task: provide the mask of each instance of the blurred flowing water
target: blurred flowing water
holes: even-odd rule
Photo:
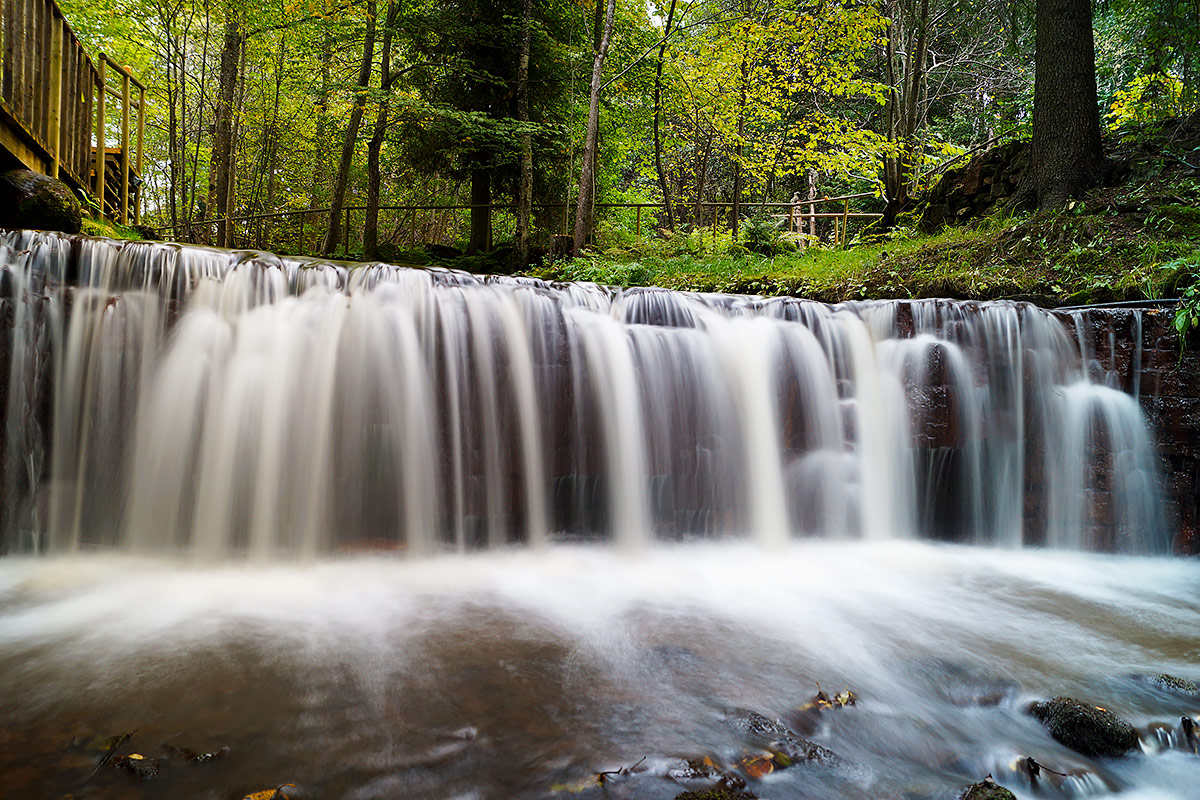
[[[0,774],[13,797],[232,797],[291,782],[297,797],[671,797],[688,787],[671,765],[703,756],[730,767],[749,750],[737,709],[754,709],[837,752],[839,765],[784,769],[749,787],[762,797],[946,798],[990,772],[1024,797],[1194,798],[1200,762],[1179,723],[1200,705],[1133,676],[1168,672],[1200,678],[1200,563],[1169,557],[1174,532],[1162,513],[1156,454],[1136,400],[1099,380],[1063,319],[1028,304],[925,301],[840,304],[610,288],[164,245],[15,232],[0,235],[0,369],[4,370],[0,559]],[[1106,706],[1141,728],[1143,751],[1121,760],[1089,760],[1055,744],[1023,710],[1029,700],[1067,693]],[[208,764],[167,758],[158,779],[136,782],[111,767],[89,778],[98,757],[86,741],[136,730],[125,751],[159,756],[216,742],[230,751]],[[823,689],[853,688],[859,704],[814,715],[797,711]],[[1021,754],[1066,774],[1032,786],[1012,766]],[[590,775],[638,763],[636,771],[585,786]]]

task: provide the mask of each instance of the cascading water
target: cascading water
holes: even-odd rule
[[[526,797],[595,796],[670,798],[692,785],[672,771],[679,758],[706,757],[731,768],[751,749],[733,709],[752,707],[797,728],[816,681],[859,694],[859,706],[825,714],[805,734],[838,753],[839,766],[785,769],[749,787],[764,798],[940,797],[991,772],[1024,797],[1113,795],[1144,800],[1190,797],[1200,772],[1187,731],[1170,727],[1200,706],[1126,676],[1167,671],[1197,677],[1200,566],[1171,557],[1171,522],[1162,515],[1156,453],[1136,399],[1120,391],[1070,318],[1025,304],[926,301],[823,304],[794,300],[613,289],[374,264],[353,266],[262,254],[12,231],[0,235],[0,368],[6,375],[0,456],[0,716],[0,769],[15,796],[182,797],[198,781],[222,798],[289,782],[319,797]],[[1141,726],[1144,752],[1119,762],[1085,758],[1055,743],[1022,710],[1026,700],[1063,693],[1092,697]],[[132,784],[60,740],[136,730],[144,752],[218,739],[231,755],[201,768],[174,758],[156,781]],[[1012,764],[1025,753],[1069,776],[1033,787]],[[639,761],[638,770],[588,785],[588,775]]]
[[[827,306],[801,301],[606,289],[375,265],[354,268],[255,254],[21,234],[8,234],[3,247],[14,315],[6,425],[5,544],[9,551],[66,551],[104,542],[140,552],[190,550],[201,556],[305,554],[363,546],[402,548],[421,553],[602,534],[629,548],[693,535],[738,535],[778,546],[797,536],[874,539],[923,538],[1151,553],[1169,550],[1170,536],[1158,518],[1152,445],[1134,400],[1089,378],[1065,324],[1029,304],[924,301]]]

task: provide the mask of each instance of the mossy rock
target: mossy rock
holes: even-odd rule
[[[1120,757],[1138,745],[1138,734],[1131,725],[1110,711],[1074,698],[1060,696],[1048,701],[1035,703],[1030,708],[1030,713],[1044,724],[1052,737],[1066,746],[1086,756],[1097,756]]]
[[[997,784],[990,776],[985,780],[967,787],[960,796],[958,800],[1016,800],[1016,796],[1008,789]]]
[[[1149,679],[1150,683],[1162,690],[1191,696],[1200,696],[1200,687],[1194,681],[1163,673],[1154,676]]]
[[[1176,239],[1200,239],[1200,209],[1192,206],[1179,204],[1170,204],[1161,206],[1155,210],[1148,221],[1151,228],[1162,235]]]
[[[66,185],[54,178],[25,169],[15,169],[0,173],[0,227],[60,231],[66,233],[79,233],[82,222],[82,210],[79,202]]]
[[[744,790],[721,787],[717,787],[709,789],[683,792],[676,796],[673,800],[757,800],[757,795]]]

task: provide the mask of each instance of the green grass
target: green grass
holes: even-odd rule
[[[689,291],[799,296],[827,302],[881,298],[951,297],[965,299],[1028,299],[1046,306],[1173,297],[1200,277],[1200,231],[1191,224],[1200,205],[1200,180],[1181,178],[1097,191],[1065,212],[1014,217],[1001,213],[931,235],[902,227],[877,240],[844,248],[821,246],[769,256],[756,255],[708,229],[659,237],[585,253],[582,257],[554,262],[528,273],[549,279],[590,281],[617,286],[654,286]]]
[[[81,233],[86,235],[128,240],[142,240],[143,236],[134,229],[120,224],[103,219],[99,219],[85,216],[82,220]]]

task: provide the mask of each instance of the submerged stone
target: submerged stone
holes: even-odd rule
[[[1060,696],[1051,700],[1034,703],[1029,710],[1032,715],[1044,724],[1052,737],[1066,746],[1085,756],[1120,757],[1138,745],[1138,735],[1132,725],[1106,709],[1070,697]]]
[[[1011,791],[995,782],[993,778],[989,775],[985,780],[967,787],[959,797],[959,800],[1016,800],[1016,796]]]
[[[744,790],[720,787],[697,791],[689,791],[678,794],[673,800],[757,800],[757,795]]]
[[[1150,678],[1149,681],[1158,688],[1166,691],[1193,696],[1200,696],[1200,687],[1193,681],[1164,673],[1160,673]]]
[[[730,712],[730,721],[732,726],[747,736],[750,743],[763,747],[769,753],[772,769],[784,769],[799,764],[817,764],[827,766],[837,765],[842,761],[836,753],[809,740],[781,722],[749,709],[736,709]]]
[[[158,776],[160,763],[159,759],[136,753],[125,756],[119,756],[113,759],[114,766],[128,772],[141,779],[149,779]]]

